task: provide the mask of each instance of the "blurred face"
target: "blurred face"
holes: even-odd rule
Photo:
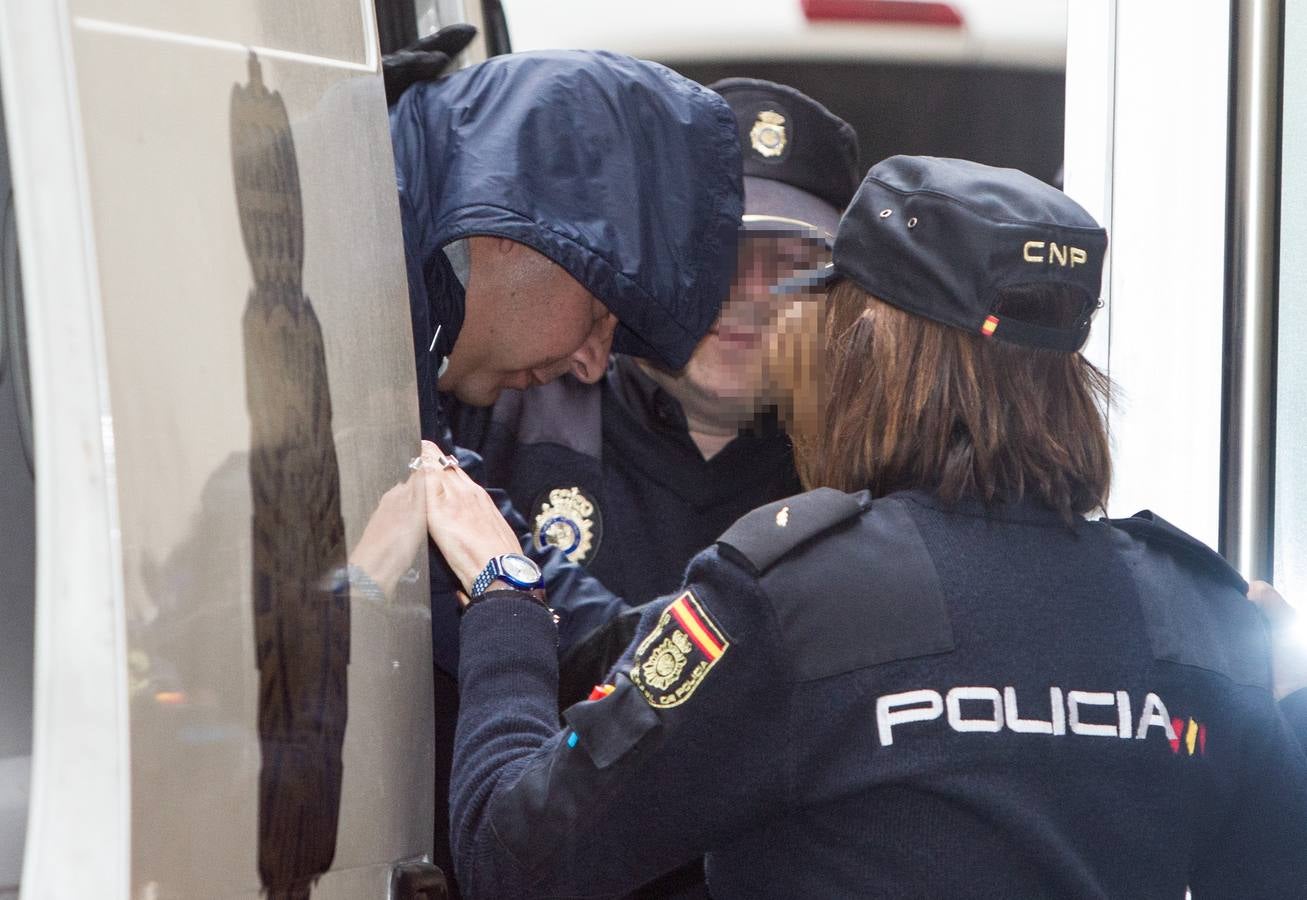
[[[826,354],[825,339],[827,316],[827,298],[824,291],[815,291],[790,296],[778,317],[776,328],[769,337],[769,345],[764,368],[765,395],[779,410],[783,426],[798,447],[816,439],[824,416],[823,401],[825,397],[823,369]]]
[[[692,421],[733,429],[751,419],[764,399],[765,362],[783,313],[795,302],[793,296],[777,295],[770,290],[778,283],[802,271],[821,267],[830,261],[830,252],[820,238],[751,232],[742,236],[735,280],[717,323],[701,341],[684,370],[676,374],[650,369],[653,377],[679,401]]]
[[[460,401],[475,406],[491,406],[503,389],[522,389],[554,380],[568,371],[584,383],[595,383],[604,373],[617,320],[604,305],[560,267],[532,249],[506,239],[480,236],[468,239],[470,269],[463,326],[438,385],[440,391],[453,393]]]

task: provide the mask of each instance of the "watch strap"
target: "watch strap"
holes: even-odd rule
[[[471,587],[471,598],[477,598],[484,594],[491,583],[500,577],[501,572],[498,557],[493,557],[474,581]]]

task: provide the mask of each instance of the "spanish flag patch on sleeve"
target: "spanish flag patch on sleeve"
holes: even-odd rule
[[[686,590],[666,608],[653,629],[638,646],[630,677],[651,705],[658,708],[669,708],[685,703],[731,645],[691,592]]]

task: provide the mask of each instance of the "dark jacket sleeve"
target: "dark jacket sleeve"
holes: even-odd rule
[[[1246,897],[1271,898],[1302,897],[1307,889],[1307,756],[1268,691],[1246,688],[1257,693],[1249,705],[1251,719],[1246,740],[1240,750],[1241,772],[1233,812],[1208,846],[1196,848],[1196,869],[1190,884],[1193,899]]]
[[[559,729],[556,709],[557,659],[549,614],[527,599],[496,599],[473,608],[462,619],[464,648],[460,672],[461,708],[455,747],[451,821],[457,873],[466,898],[621,895],[780,813],[790,795],[788,759],[791,681],[771,607],[744,572],[709,550],[692,563],[687,591],[723,651],[711,662],[674,633],[687,603],[679,594],[644,616],[631,653],[632,669],[616,676],[616,690],[603,698],[576,704],[563,713],[567,728]],[[675,661],[664,641],[686,648],[686,669],[657,669],[655,663]],[[662,695],[640,672],[659,674]]]

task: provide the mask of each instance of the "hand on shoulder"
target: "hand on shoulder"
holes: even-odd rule
[[[1307,621],[1267,582],[1255,581],[1249,584],[1248,599],[1259,607],[1269,623],[1272,643],[1272,676],[1275,698],[1281,699],[1296,691],[1307,687]]]

